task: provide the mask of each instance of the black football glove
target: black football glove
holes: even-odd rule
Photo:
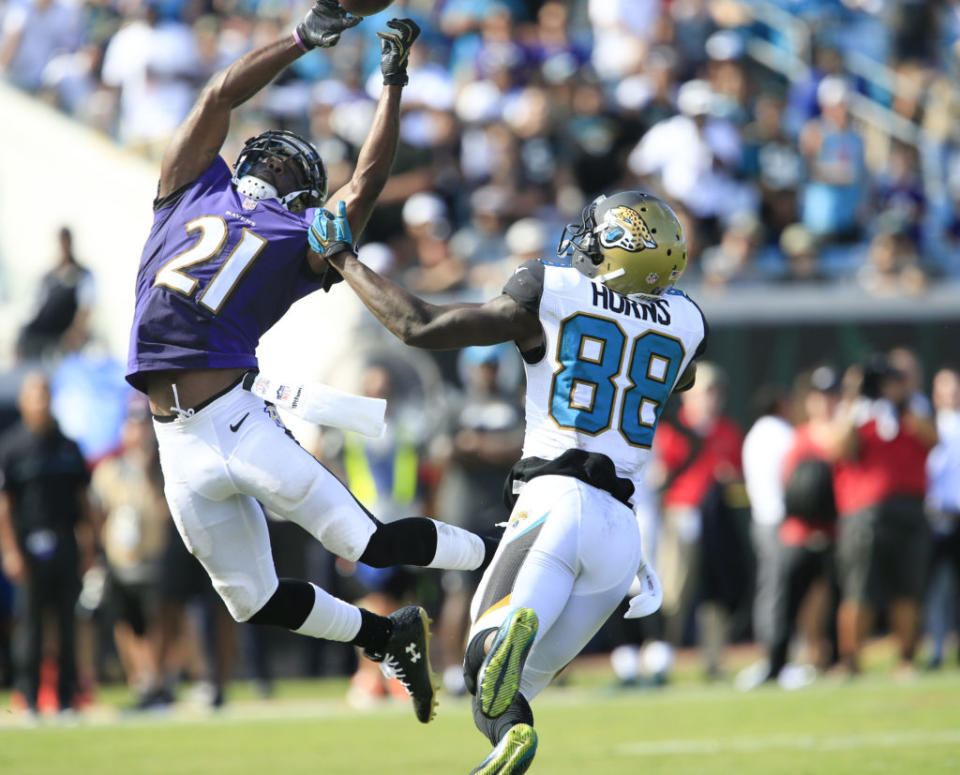
[[[348,14],[339,4],[336,0],[317,0],[302,21],[296,28],[295,34],[301,44],[308,49],[319,47],[325,48],[333,46],[338,42],[341,32],[358,24],[363,18]]]
[[[381,59],[380,63],[384,85],[399,85],[403,86],[408,83],[407,66],[410,50],[421,31],[419,27],[412,19],[393,19],[387,22],[387,26],[397,32],[377,32],[381,47]]]

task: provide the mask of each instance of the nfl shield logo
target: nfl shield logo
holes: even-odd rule
[[[258,201],[250,198],[245,198],[241,206],[246,210],[251,211],[257,207]]]

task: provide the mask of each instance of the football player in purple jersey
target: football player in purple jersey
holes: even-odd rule
[[[336,555],[376,567],[402,564],[465,570],[479,568],[488,556],[487,542],[473,534],[427,518],[410,518],[384,524],[367,512],[335,477],[292,439],[278,418],[274,407],[248,390],[257,366],[255,350],[260,338],[296,300],[339,279],[321,255],[308,250],[307,230],[327,197],[327,177],[321,157],[310,142],[288,131],[268,131],[246,142],[232,171],[220,156],[233,109],[253,96],[308,50],[335,46],[342,32],[360,22],[333,0],[317,0],[293,33],[248,53],[211,79],[164,153],[152,227],[139,265],[127,380],[149,397],[165,480],[165,493],[180,535],[208,574],[235,620],[281,626],[308,636],[353,643],[397,674],[413,697],[416,716],[424,724],[432,718],[436,695],[427,652],[429,620],[422,608],[410,605],[385,618],[347,604],[307,581],[276,578],[263,510],[297,523]],[[392,166],[398,141],[399,107],[409,51],[420,31],[411,20],[391,20],[381,38],[381,67],[385,85],[352,178],[329,198],[327,207],[343,204],[353,233],[363,229]]]

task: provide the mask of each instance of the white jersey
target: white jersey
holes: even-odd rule
[[[545,336],[545,351],[524,353],[526,376],[526,432],[522,456],[554,459],[569,448],[604,454],[612,460],[619,476],[639,482],[641,470],[649,456],[655,430],[664,405],[680,376],[702,349],[706,333],[706,323],[698,306],[680,291],[671,290],[655,300],[635,302],[589,279],[574,268],[532,261],[520,266],[503,291],[539,316]]]

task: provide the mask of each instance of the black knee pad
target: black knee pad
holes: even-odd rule
[[[490,741],[495,747],[513,726],[523,723],[534,726],[534,719],[531,707],[525,697],[518,692],[512,703],[502,715],[495,719],[490,719],[483,715],[479,708],[479,704],[475,696],[472,705],[475,725]]]
[[[485,658],[484,643],[490,633],[497,628],[488,628],[478,633],[471,640],[466,649],[464,659],[464,677],[466,688],[471,695],[475,695],[477,690],[477,682],[478,672]]]
[[[385,568],[403,564],[425,566],[431,562],[436,554],[437,542],[437,530],[433,522],[424,518],[407,518],[384,524],[378,522],[377,530],[373,533],[359,561],[376,568]]]

